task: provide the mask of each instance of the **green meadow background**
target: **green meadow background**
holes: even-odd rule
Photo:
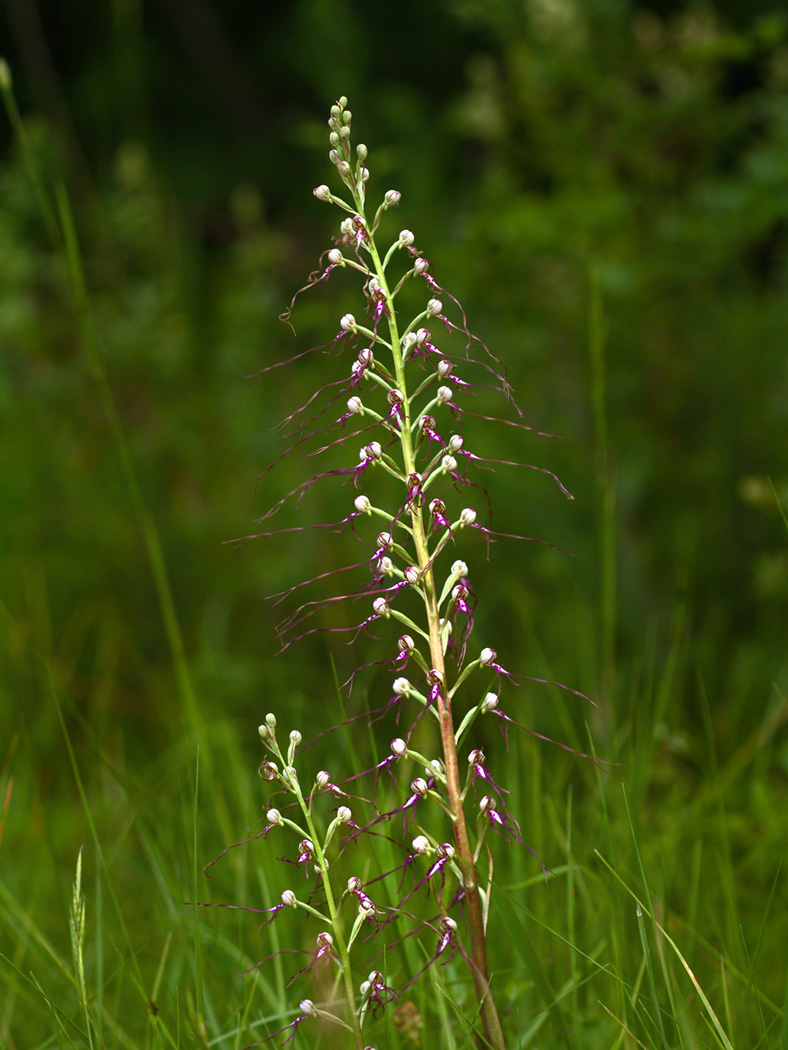
[[[369,200],[397,187],[403,199],[383,230],[413,229],[439,283],[460,299],[472,328],[504,363],[526,422],[557,440],[469,421],[468,442],[478,454],[550,468],[575,496],[569,503],[545,474],[500,466],[488,479],[496,529],[546,539],[566,552],[509,541],[463,547],[479,598],[475,638],[515,673],[558,681],[595,699],[599,710],[556,688],[505,690],[505,709],[537,731],[608,761],[608,771],[524,734],[484,741],[496,778],[510,788],[525,838],[552,872],[546,884],[531,854],[499,844],[491,920],[492,968],[512,1047],[787,1049],[788,832],[788,11],[778,2],[630,3],[624,0],[403,0],[394,5],[346,0],[7,2],[0,14],[0,48],[12,75],[0,145],[0,1047],[245,1047],[288,1023],[310,983],[285,987],[296,966],[288,955],[240,976],[266,956],[303,938],[286,917],[259,932],[255,915],[192,902],[269,907],[284,886],[276,847],[252,841],[203,866],[262,827],[258,726],[268,711],[310,736],[339,720],[337,686],[357,664],[389,655],[385,645],[321,632],[280,653],[275,628],[300,595],[276,607],[269,596],[360,556],[353,536],[310,531],[234,546],[275,501],[319,468],[295,454],[256,482],[286,444],[273,426],[349,365],[319,353],[256,379],[261,369],[334,337],[342,311],[364,313],[358,287],[344,274],[298,298],[291,329],[277,320],[337,232],[339,213],[313,198],[312,187],[332,180],[326,122],[332,101],[348,96],[355,140],[369,146]],[[474,1003],[463,971],[437,967],[369,1037],[381,1047],[471,1047]],[[325,737],[304,761],[349,775],[360,755],[388,747],[358,729]],[[328,481],[277,520],[282,527],[343,519],[353,490]],[[350,715],[388,698],[388,675],[370,668],[343,701]],[[79,850],[85,939],[77,952],[69,928]],[[389,961],[400,986],[420,958],[409,944]],[[296,1046],[342,1045],[302,1027]],[[359,621],[354,609],[323,616],[325,628]]]

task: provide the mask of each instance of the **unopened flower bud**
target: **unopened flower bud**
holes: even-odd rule
[[[269,823],[277,826],[282,824],[282,816],[278,809],[272,808],[266,813],[266,818]]]
[[[307,998],[299,1002],[299,1010],[302,1015],[312,1017],[317,1016],[317,1010],[313,1002]]]
[[[437,371],[439,378],[444,379],[451,375],[453,368],[453,364],[449,361],[443,358],[438,364],[436,372]]]
[[[335,266],[344,266],[344,258],[340,249],[335,248],[328,251],[328,258],[330,263]]]
[[[436,397],[438,404],[445,404],[451,402],[453,395],[453,391],[451,387],[445,385],[440,387],[439,386]]]
[[[382,450],[381,446],[377,441],[373,441],[366,446],[367,458],[374,460],[380,459],[382,455]]]
[[[289,738],[290,742],[293,747],[297,747],[301,742],[302,736],[301,732],[296,729],[291,731]]]
[[[387,619],[390,614],[390,609],[387,600],[381,596],[373,601],[373,609],[376,615]]]
[[[340,146],[341,142],[340,135],[335,131],[331,131],[329,138],[330,144],[335,148]]]
[[[398,644],[400,651],[406,651],[411,652],[416,647],[413,638],[408,635],[403,635],[398,640]]]
[[[429,339],[431,334],[428,328],[423,327],[417,330],[416,337],[417,345],[421,346]]]
[[[362,143],[359,143],[356,148],[356,154],[359,161],[364,162],[368,154],[368,150],[366,145]]]
[[[392,688],[395,695],[407,696],[411,689],[411,684],[407,678],[403,677],[398,677],[394,682]]]
[[[430,844],[428,839],[425,836],[421,835],[415,837],[412,843],[412,847],[415,854],[425,854],[430,852]]]
[[[455,855],[455,848],[449,843],[441,843],[436,848],[436,856],[440,859],[452,860]]]
[[[332,199],[332,195],[330,189],[327,185],[320,185],[313,190],[314,196],[319,200],[325,202],[330,202]]]
[[[270,733],[269,728],[266,724],[262,724],[258,726],[258,733],[260,738],[263,743],[267,742],[270,738]]]
[[[461,560],[457,560],[452,565],[451,570],[452,576],[459,577],[467,576],[469,570],[467,564]]]
[[[482,713],[487,713],[496,709],[499,702],[499,697],[496,693],[489,692],[484,697],[481,704],[481,709]]]
[[[394,564],[391,558],[387,556],[385,556],[380,559],[378,568],[382,574],[390,576],[393,572],[394,568]]]
[[[447,455],[442,458],[441,466],[444,473],[454,473],[457,469],[457,461],[453,456]]]
[[[365,167],[362,166],[359,170],[358,176],[361,183],[366,183],[369,178],[369,170]]]
[[[461,511],[460,518],[460,526],[470,526],[474,524],[476,520],[476,511],[471,508],[465,508]]]
[[[413,269],[416,275],[421,275],[427,272],[429,268],[429,263],[426,259],[420,258],[415,261]]]
[[[455,455],[462,449],[464,442],[462,435],[454,434],[449,439],[447,447],[449,453]]]
[[[355,508],[358,513],[371,514],[371,503],[366,495],[361,494],[355,498],[354,503]]]
[[[288,907],[297,907],[297,899],[295,893],[291,890],[288,889],[283,891],[280,898],[283,904],[284,904]]]
[[[340,327],[342,330],[350,332],[355,331],[356,327],[355,317],[350,313],[346,313],[340,320]]]
[[[337,168],[341,178],[345,181],[349,180],[351,175],[351,168],[349,163],[345,160],[341,160],[337,166]]]
[[[376,543],[379,550],[388,549],[393,545],[393,538],[391,534],[387,532],[380,532],[377,537]]]
[[[320,790],[324,790],[331,782],[330,775],[327,771],[323,770],[318,772],[315,778],[315,786]]]
[[[447,916],[442,918],[439,925],[442,932],[455,932],[457,928],[457,924],[455,920]]]
[[[415,239],[414,234],[409,230],[402,230],[399,235],[398,240],[398,244],[402,247],[406,247],[412,245]]]
[[[486,666],[495,661],[497,654],[494,649],[487,647],[480,652],[479,659],[481,666]]]
[[[272,733],[276,729],[277,721],[275,715],[272,713],[268,713],[265,718],[266,725]]]
[[[439,299],[431,298],[427,305],[427,317],[438,316],[442,313],[442,303]]]
[[[345,109],[342,115],[343,122],[347,126],[351,124],[352,115],[351,111]],[[342,104],[344,109],[347,103],[346,99]]]
[[[405,578],[410,585],[414,586],[418,584],[421,576],[420,570],[414,566],[409,566],[405,569],[404,574]]]
[[[337,811],[336,819],[341,824],[349,823],[352,819],[352,813],[349,807],[345,806],[340,806]]]
[[[374,362],[374,356],[371,347],[360,350],[357,359],[359,364],[366,368],[371,367]]]
[[[398,205],[401,199],[401,193],[396,190],[390,190],[385,192],[384,201],[384,207],[389,208]]]
[[[398,758],[406,754],[407,750],[407,744],[402,738],[395,738],[390,745],[390,749],[393,755]]]
[[[416,794],[424,796],[428,793],[429,787],[427,782],[424,778],[418,777],[411,782],[411,790]]]
[[[347,400],[348,411],[353,414],[363,415],[364,411],[364,407],[360,397],[354,396]]]
[[[340,224],[340,230],[344,238],[345,237],[352,237],[354,231],[352,218],[346,217]]]

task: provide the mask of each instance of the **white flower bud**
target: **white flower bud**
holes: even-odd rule
[[[345,237],[352,237],[354,232],[352,218],[347,217],[340,223],[340,230],[344,238]]]
[[[421,275],[427,272],[429,268],[429,262],[425,259],[416,259],[416,261],[413,268],[416,275]]]
[[[398,240],[398,244],[402,247],[406,247],[412,245],[415,239],[414,234],[409,230],[402,230],[399,235]]]
[[[459,577],[467,576],[468,572],[468,566],[463,560],[457,560],[452,565],[451,570],[452,576]]]
[[[297,907],[297,899],[295,893],[291,890],[288,889],[283,891],[280,898],[283,904],[284,904],[288,907]]]
[[[268,713],[265,718],[265,721],[270,731],[272,732],[276,729],[277,721],[275,715],[272,713]]]
[[[440,859],[445,859],[452,860],[455,855],[455,848],[449,843],[441,843],[436,848],[436,856]]]
[[[390,745],[390,749],[393,755],[398,758],[406,754],[407,750],[407,744],[402,738],[395,738]]]
[[[302,735],[300,731],[296,730],[292,730],[289,736],[289,739],[292,746],[296,747],[300,744],[302,739]]]
[[[366,183],[369,178],[369,170],[365,167],[362,166],[359,170],[359,178],[361,183]]]
[[[373,601],[373,609],[375,614],[380,617],[386,618],[390,615],[390,611],[388,603],[384,597],[380,596]]]
[[[457,461],[453,456],[447,455],[442,458],[442,469],[444,473],[454,473],[457,469]]]
[[[444,386],[439,387],[436,396],[438,404],[444,404],[450,402],[453,396],[453,389],[445,384]]]
[[[425,836],[421,835],[415,837],[412,843],[412,847],[415,854],[423,854],[430,852],[430,844],[428,839]]]
[[[338,171],[343,181],[347,181],[351,175],[351,168],[349,163],[345,160],[341,160],[337,166]]]
[[[331,146],[337,147],[341,144],[341,140],[339,135],[335,130],[330,133],[329,139]]]
[[[333,265],[344,265],[344,258],[341,249],[335,248],[328,251],[328,256],[329,262]]]
[[[494,649],[487,647],[481,651],[479,659],[481,666],[486,666],[495,661],[497,654]]]
[[[449,453],[455,455],[462,449],[464,442],[462,435],[454,434],[449,439],[447,447]]]
[[[381,573],[388,576],[392,575],[394,569],[394,565],[390,557],[385,556],[380,559],[378,568]]]
[[[481,709],[482,713],[487,713],[496,709],[499,702],[499,697],[496,693],[489,692],[484,697],[481,704]]]
[[[348,806],[340,806],[337,811],[336,820],[337,818],[338,823],[343,824],[349,823],[352,819],[352,813]]]
[[[450,376],[453,370],[453,365],[450,361],[443,359],[439,362],[436,370],[439,378],[444,379]]]
[[[414,566],[409,566],[405,569],[404,574],[405,578],[409,584],[414,586],[418,584],[421,576],[420,570]]]
[[[395,695],[407,696],[411,689],[411,684],[407,678],[403,677],[398,677],[394,682],[392,687]]]
[[[408,332],[401,340],[401,346],[403,353],[406,353],[413,345],[417,340],[416,334],[412,332]]]
[[[431,334],[428,328],[422,327],[417,331],[416,336],[417,345],[421,346],[429,339]]]
[[[360,992],[362,1001],[366,999],[373,986],[369,981],[363,981],[360,986]]]
[[[384,201],[384,207],[389,208],[398,205],[401,199],[401,193],[396,190],[390,190],[385,192]]]
[[[442,932],[455,932],[457,928],[457,924],[455,920],[447,916],[442,918],[439,925]]]
[[[381,458],[382,454],[382,448],[378,441],[372,441],[366,446],[367,456],[369,459],[376,460]]]
[[[402,651],[406,650],[411,653],[415,647],[415,643],[412,637],[408,635],[403,635],[398,640],[399,649]]]
[[[376,543],[378,549],[389,549],[393,543],[393,538],[391,534],[387,532],[382,532],[377,535]]]
[[[429,300],[427,307],[427,317],[437,316],[442,313],[442,302],[435,298]]]
[[[320,790],[324,790],[331,782],[330,775],[327,771],[323,770],[318,772],[315,778],[315,786]]]
[[[305,999],[299,1002],[299,1010],[302,1015],[312,1017],[317,1016],[317,1010],[312,1000]]]
[[[411,790],[416,794],[424,796],[428,793],[429,787],[427,782],[424,778],[418,777],[411,782]]]
[[[258,733],[260,738],[263,743],[267,742],[270,738],[270,732],[268,726],[264,724],[258,725]]]
[[[356,148],[356,154],[359,161],[364,162],[368,154],[368,150],[366,145],[362,143],[359,143]]]
[[[313,190],[314,196],[319,200],[325,202],[331,202],[332,196],[330,189],[327,185],[320,185]]]
[[[340,101],[344,111],[342,117],[344,124],[349,126],[351,122],[352,116],[352,112],[344,108],[347,104],[347,100],[345,99]]]
[[[273,808],[266,813],[266,818],[269,823],[278,826],[282,824],[282,817],[280,812],[277,809]]]
[[[358,363],[364,367],[367,368],[372,366],[374,362],[374,356],[371,348],[365,348],[360,351],[358,355]]]
[[[471,508],[465,508],[461,511],[460,518],[460,522],[461,526],[470,526],[474,524],[476,520],[476,512]]]
[[[354,503],[355,508],[358,513],[371,514],[371,504],[367,496],[362,494],[355,498]]]
[[[342,330],[350,332],[356,330],[356,324],[354,316],[348,312],[340,319],[340,327]]]
[[[364,407],[360,397],[356,396],[352,396],[347,402],[348,411],[354,414],[364,415]]]

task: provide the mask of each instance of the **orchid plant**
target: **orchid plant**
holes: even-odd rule
[[[526,430],[499,361],[470,333],[460,304],[439,286],[411,231],[404,229],[384,248],[378,238],[385,216],[401,201],[399,192],[389,189],[372,215],[367,212],[367,146],[351,144],[351,115],[344,96],[330,109],[330,158],[343,189],[338,193],[321,184],[314,197],[345,212],[337,240],[306,287],[324,283],[342,270],[359,274],[365,299],[363,321],[346,312],[328,349],[353,355],[350,374],[329,384],[285,420],[288,425],[301,416],[290,452],[312,440],[323,442],[312,454],[361,442],[356,463],[312,476],[272,507],[264,521],[288,503],[297,504],[311,486],[328,477],[353,482],[353,508],[343,521],[300,528],[350,529],[369,551],[353,568],[370,574],[353,594],[304,603],[280,625],[283,647],[318,629],[350,630],[353,644],[375,624],[397,626],[393,654],[384,664],[393,677],[388,701],[364,716],[370,720],[396,715],[399,731],[382,760],[363,772],[319,771],[306,787],[299,769],[304,743],[298,729],[280,742],[275,714],[269,712],[258,731],[265,753],[259,773],[271,790],[262,838],[285,840],[302,888],[287,888],[263,921],[278,921],[282,912],[299,911],[315,922],[314,948],[294,978],[321,981],[322,995],[302,998],[294,1019],[267,1038],[284,1035],[283,1046],[314,1022],[346,1034],[342,1044],[370,1050],[364,1033],[382,1012],[402,1005],[404,994],[426,970],[452,960],[466,966],[474,990],[479,1044],[502,1050],[506,1041],[488,964],[486,932],[492,891],[490,832],[513,846],[527,845],[484,751],[472,739],[479,717],[497,718],[503,738],[517,722],[500,706],[503,687],[521,680],[503,667],[494,648],[472,648],[476,594],[467,563],[456,555],[464,534],[480,533],[488,546],[499,535],[462,496],[470,487],[483,492],[472,473],[506,461],[486,459],[466,446],[463,425],[476,384],[497,390],[510,408],[508,426]],[[309,627],[311,619],[342,599],[368,600],[368,614],[351,628]],[[391,871],[372,877],[356,846],[383,836],[401,860]],[[386,972],[393,946],[416,936],[424,947],[424,965],[405,975]],[[423,281],[424,303],[408,321],[398,315],[398,296]],[[383,774],[402,792],[397,805],[382,806],[375,795]],[[452,334],[466,345],[454,355],[439,346]],[[374,473],[385,478],[388,503],[376,493],[385,486],[367,484]],[[345,400],[340,416],[321,426],[316,422]],[[422,753],[439,741],[439,758]],[[571,497],[551,471],[516,463],[546,473]],[[343,862],[352,873],[339,881]],[[403,837],[389,834],[402,823]]]

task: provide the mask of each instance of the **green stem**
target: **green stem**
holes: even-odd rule
[[[443,687],[438,694],[437,711],[442,743],[448,802],[454,829],[456,855],[462,873],[471,944],[469,959],[488,1043],[498,1050],[506,1050],[499,1018],[489,985],[484,918],[478,878],[461,796],[462,788],[440,627],[440,617],[433,568],[434,558],[430,557],[424,524],[423,509],[418,500],[412,500],[410,507],[412,533],[419,567],[428,625],[431,666],[440,676]],[[369,234],[368,248],[379,284],[386,297],[387,317],[396,383],[402,397],[403,414],[399,432],[405,478],[415,472],[410,403],[393,296],[389,289],[385,271],[365,214],[363,202],[354,188],[354,202]]]

